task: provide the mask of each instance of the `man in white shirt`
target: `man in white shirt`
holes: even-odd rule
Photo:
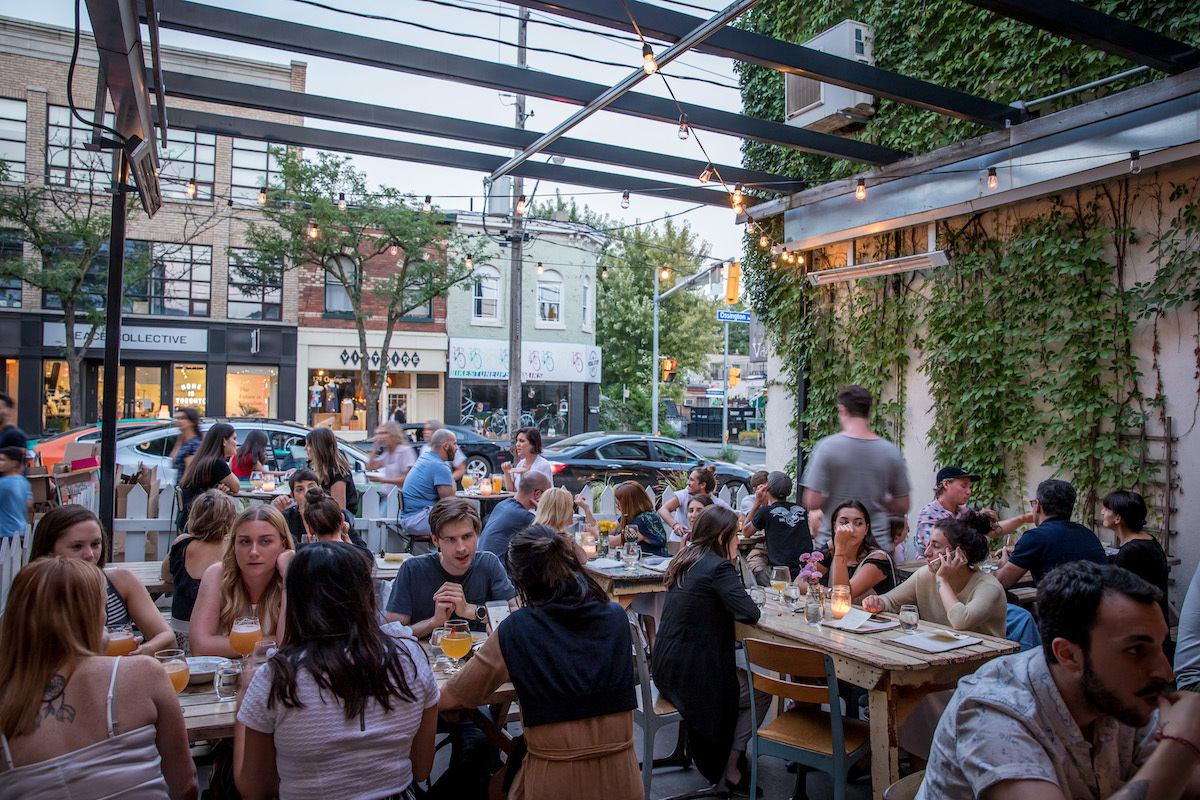
[[[1039,583],[1038,606],[1043,647],[993,660],[961,681],[938,725],[928,766],[917,800],[984,798],[991,800],[1122,800],[1200,797],[1200,696],[1192,693],[1166,694],[1174,675],[1161,647],[1168,631],[1158,603],[1159,590],[1126,569],[1074,561],[1056,568]]]

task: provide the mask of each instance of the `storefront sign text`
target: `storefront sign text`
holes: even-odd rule
[[[208,331],[188,328],[165,328],[145,326],[122,326],[121,339],[123,348],[142,350],[159,350],[173,352],[208,352]],[[43,345],[47,347],[64,347],[66,343],[65,324],[46,321],[43,325]],[[76,324],[74,331],[76,347],[82,347],[86,343],[89,326]],[[102,328],[92,340],[92,348],[104,347],[105,333]]]

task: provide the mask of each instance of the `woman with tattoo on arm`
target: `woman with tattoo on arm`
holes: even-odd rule
[[[0,626],[0,798],[42,799],[123,797],[188,799],[197,797],[198,785],[181,708],[166,672],[153,658],[144,656],[108,657],[95,655],[105,649],[104,632],[106,584],[99,568],[84,560],[49,557],[31,562],[15,577]]]

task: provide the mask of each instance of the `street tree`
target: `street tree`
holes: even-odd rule
[[[272,187],[262,211],[267,223],[249,223],[245,237],[249,250],[231,251],[236,271],[249,280],[280,280],[285,271],[313,265],[345,289],[359,341],[358,363],[366,408],[366,428],[373,431],[379,420],[378,401],[386,386],[392,337],[397,324],[405,315],[439,297],[445,297],[451,287],[472,276],[472,268],[461,258],[463,243],[438,211],[425,212],[414,196],[385,186],[369,192],[366,173],[353,167],[351,158],[319,152],[315,159],[306,159],[297,149],[271,149],[280,166],[279,187]],[[377,362],[368,347],[368,330],[376,330],[381,323],[383,336]]]

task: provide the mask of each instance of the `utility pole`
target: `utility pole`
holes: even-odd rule
[[[521,349],[523,306],[523,268],[524,214],[517,214],[517,204],[523,193],[523,179],[516,175],[513,182],[512,223],[509,239],[511,255],[511,285],[507,404],[510,449],[515,447],[517,433],[521,426],[521,397],[522,353]],[[522,7],[519,12],[517,43],[517,66],[524,69],[527,65],[527,28],[530,15],[529,9]],[[518,129],[524,129],[526,119],[525,96],[517,94],[515,106],[515,124]]]

